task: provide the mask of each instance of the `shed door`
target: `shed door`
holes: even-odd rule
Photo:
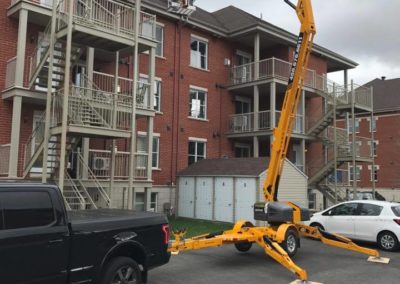
[[[213,179],[211,178],[198,177],[197,179],[196,194],[196,218],[201,219],[208,220],[212,220],[212,205],[213,207],[212,201]]]
[[[215,183],[215,219],[218,221],[229,222],[233,222],[233,178],[216,178]]]
[[[249,221],[254,223],[254,219],[253,208],[256,201],[256,178],[236,178],[236,198],[235,202],[236,206],[236,212],[235,217],[236,221],[240,220],[244,220]]]
[[[194,217],[194,178],[192,177],[183,177],[179,179],[179,187],[178,206],[178,210],[179,216],[183,217],[192,218]]]

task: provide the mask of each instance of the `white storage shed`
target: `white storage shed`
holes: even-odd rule
[[[253,213],[253,206],[255,202],[264,201],[262,187],[266,177],[269,158],[233,158],[231,159],[210,159],[202,160],[190,166],[186,169],[178,173],[177,190],[177,215],[181,217],[228,222],[235,222],[243,219],[254,222]],[[286,159],[283,171],[283,175],[280,182],[280,189],[278,195],[279,201],[291,201],[304,207],[308,207],[307,187],[307,176],[294,165]]]

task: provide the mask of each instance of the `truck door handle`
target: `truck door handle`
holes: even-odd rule
[[[48,243],[50,245],[58,244],[63,242],[63,239],[55,239],[53,240],[49,240]]]

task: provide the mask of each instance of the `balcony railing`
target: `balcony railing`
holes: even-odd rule
[[[113,93],[115,92],[115,80],[114,76],[109,74],[98,72],[93,72],[93,82],[97,88],[106,92]],[[150,83],[138,81],[138,90],[136,96],[136,104],[137,108],[142,109],[148,109],[152,110],[153,106],[150,101],[150,92],[149,94],[150,87]],[[133,79],[120,77],[118,79],[118,85],[117,89],[118,93],[127,96],[133,96],[132,88],[133,84]]]
[[[1,156],[0,163],[0,176],[4,176],[8,175],[9,165],[10,153],[10,149],[11,145],[9,144],[3,144],[5,145],[0,145],[0,158]]]
[[[7,89],[11,88],[15,86],[16,65],[17,58],[18,57],[14,57],[7,61],[6,72],[6,78],[5,85],[5,89]]]
[[[291,65],[291,63],[277,58],[268,58],[258,62],[254,62],[238,66],[231,67],[231,75],[230,84],[235,85],[254,82],[255,80],[270,79],[275,78],[284,81],[288,81]],[[345,89],[327,78],[326,74],[320,75],[314,70],[307,69],[305,75],[304,82],[304,86],[323,92],[331,96],[336,96],[337,102],[340,104],[348,104],[352,102],[351,97],[351,92]],[[370,107],[372,106],[372,93],[369,88],[361,87],[363,86],[353,85],[355,92],[355,103],[361,106]],[[334,93],[333,85],[336,85],[336,93]],[[258,75],[256,72],[258,69]]]
[[[99,179],[110,179],[111,175],[111,151],[107,150],[95,150],[91,149],[89,152],[89,166],[95,176]],[[129,178],[129,162],[130,156],[129,152],[124,152],[116,151],[115,156],[115,161],[114,176],[116,180],[125,180]],[[134,172],[134,179],[147,179],[148,153],[135,153],[136,168]]]
[[[268,111],[261,111],[257,113],[258,117],[258,125],[254,125],[254,113],[235,114],[230,116],[229,127],[231,133],[242,133],[258,131],[267,131],[272,129],[277,126],[281,112],[276,110],[275,115],[276,122],[274,126],[272,125],[271,120],[271,111],[267,110]],[[293,133],[302,134],[304,133],[303,122],[303,116],[297,114],[293,126]]]
[[[74,1],[72,13],[74,23],[92,28],[98,29],[123,37],[131,39],[133,38],[135,29],[135,9],[131,6],[127,5],[111,0],[70,0]],[[139,29],[139,36],[145,37],[154,40],[156,36],[156,16],[142,11],[140,12]],[[69,0],[60,0],[57,7],[58,23],[58,28],[60,29],[66,26],[69,12]]]

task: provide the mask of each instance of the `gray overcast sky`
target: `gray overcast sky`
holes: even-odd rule
[[[349,77],[354,79],[356,83],[363,84],[375,78],[385,76],[389,79],[394,78],[400,78],[400,0],[312,0],[314,14],[317,30],[316,43],[351,59],[360,64],[357,68],[349,72]],[[258,17],[262,14],[263,20],[297,34],[299,30],[299,23],[294,11],[282,0],[196,0],[195,5],[211,12],[230,5],[240,8]],[[343,71],[338,74],[333,74],[329,77],[341,84],[343,80]],[[297,0],[291,1],[297,4]]]

